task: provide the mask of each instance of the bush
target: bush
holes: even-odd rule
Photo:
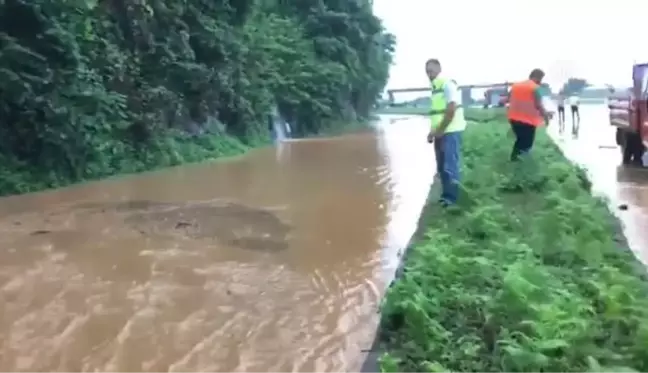
[[[381,361],[382,371],[613,371],[648,370],[648,291],[644,269],[629,250],[618,241],[618,225],[603,201],[592,197],[583,171],[568,163],[544,132],[540,132],[532,155],[517,164],[508,162],[512,138],[504,120],[469,125],[464,137],[463,196],[458,210],[443,210],[435,206],[427,206],[421,224],[421,238],[408,253],[403,274],[389,290],[384,303],[381,334],[387,350]]]
[[[386,83],[395,40],[373,14],[370,1],[311,0],[295,3],[273,0],[156,0],[99,2],[94,0],[0,0],[0,157],[5,163],[0,194],[25,191],[123,172],[134,171],[226,154],[268,141],[268,119],[275,109],[292,124],[293,133],[302,136],[315,134],[332,123],[345,123],[365,118]]]

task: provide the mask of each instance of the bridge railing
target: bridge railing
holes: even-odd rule
[[[464,104],[470,104],[476,101],[472,99],[472,89],[495,89],[508,90],[512,83],[506,82],[502,83],[484,84],[460,85],[459,88],[462,92],[462,97],[464,100]],[[388,96],[388,100],[390,104],[395,104],[394,94],[401,93],[429,92],[432,89],[429,87],[412,87],[410,88],[405,88],[393,89],[387,90]]]

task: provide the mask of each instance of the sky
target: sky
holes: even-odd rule
[[[542,68],[547,74],[545,80],[552,85],[561,85],[569,76],[584,78],[596,85],[609,84],[616,86],[630,86],[633,62],[648,62],[648,1],[636,0],[545,0],[541,1],[509,0],[374,0],[374,11],[382,19],[386,28],[397,37],[395,62],[387,89],[427,86],[424,65],[427,58],[438,58],[441,62],[444,73],[461,84],[498,83],[525,79],[533,68]],[[638,44],[642,48],[632,48]]]

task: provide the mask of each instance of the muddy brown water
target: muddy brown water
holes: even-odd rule
[[[425,120],[397,121],[383,120],[376,131],[334,138],[292,141],[232,159],[79,185],[63,189],[1,199],[0,208],[0,371],[344,371],[360,369],[364,350],[371,346],[379,300],[398,263],[398,254],[412,234],[434,173],[433,150],[425,143],[426,124]]]
[[[376,131],[335,138],[293,141],[236,158],[74,186],[59,190],[0,199],[0,371],[357,371],[375,335],[377,304],[398,263],[398,254],[411,236],[434,173],[432,148],[425,143],[426,120],[383,120]],[[628,205],[628,210],[616,210],[639,257],[648,263],[648,233],[648,172],[618,167],[619,151],[614,148],[614,131],[607,125],[605,108],[584,107],[580,139],[558,140],[569,157],[589,168],[595,190],[609,197],[614,205]]]
[[[608,110],[604,105],[582,105],[581,110],[581,120],[580,135],[574,139],[571,134],[571,121],[567,120],[566,133],[561,136],[557,132],[557,122],[551,124],[549,132],[569,158],[586,169],[592,181],[593,191],[609,200],[611,209],[620,219],[623,224],[628,241],[635,254],[644,264],[648,266],[648,169],[629,168],[620,166],[621,160],[621,153],[615,142],[615,128],[609,125]]]

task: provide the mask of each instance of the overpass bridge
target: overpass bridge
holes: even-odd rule
[[[487,84],[460,85],[459,87],[462,96],[462,100],[465,105],[467,105],[473,102],[472,95],[472,89],[491,89],[504,91],[508,91],[512,83],[506,82],[501,83]],[[394,103],[394,95],[398,93],[430,92],[431,88],[429,87],[413,87],[409,88],[391,89],[387,90],[390,105]]]

